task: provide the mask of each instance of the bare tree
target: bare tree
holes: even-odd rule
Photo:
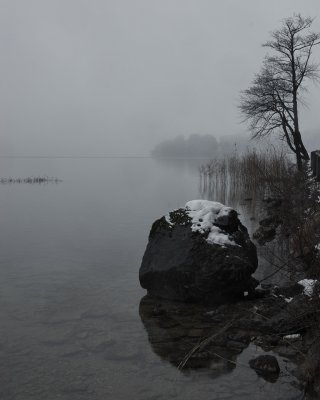
[[[284,20],[281,28],[271,33],[272,39],[262,46],[272,49],[272,54],[266,54],[261,71],[256,75],[250,88],[242,92],[240,103],[240,109],[246,120],[250,121],[250,128],[254,138],[266,136],[275,131],[286,141],[289,147],[296,156],[297,167],[301,172],[303,160],[308,160],[309,156],[302,140],[299,124],[298,102],[303,103],[302,93],[306,91],[305,80],[309,79],[316,80],[320,77],[318,66],[310,61],[313,47],[320,44],[320,33],[315,33],[310,31],[313,19],[309,17],[303,18],[300,14]]]

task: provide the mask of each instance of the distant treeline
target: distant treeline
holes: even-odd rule
[[[217,138],[209,134],[203,135],[197,134],[193,134],[188,137],[178,136],[172,139],[165,140],[156,145],[152,151],[151,154],[156,157],[160,157],[203,158],[209,158],[218,157],[221,155],[229,154],[235,152],[241,153],[248,147],[249,143],[248,137],[240,136],[229,136],[217,139]]]

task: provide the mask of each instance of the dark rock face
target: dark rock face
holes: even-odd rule
[[[239,220],[236,212],[231,209],[217,216],[213,224],[213,238],[222,239],[222,243],[209,242],[209,233],[205,231],[198,231],[194,228],[203,223],[200,217],[196,225],[193,215],[183,209],[170,214],[170,221],[163,217],[156,221],[152,226],[146,251],[144,255],[139,273],[140,282],[142,287],[148,290],[149,294],[162,298],[184,302],[217,303],[232,301],[244,296],[244,292],[253,292],[257,282],[250,276],[257,269],[257,259],[256,248],[250,240],[246,229]],[[217,230],[219,236],[214,236]]]
[[[249,364],[252,369],[256,370],[257,373],[263,375],[271,375],[275,376],[279,375],[280,371],[280,368],[277,360],[275,356],[269,355],[261,355],[256,358],[249,361]]]

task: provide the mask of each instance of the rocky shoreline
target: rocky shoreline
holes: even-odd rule
[[[298,288],[269,288],[260,298],[248,299],[234,303],[221,305],[214,307],[192,304],[177,303],[161,300],[148,295],[141,300],[140,307],[140,317],[148,333],[149,340],[154,352],[164,359],[180,369],[199,368],[209,368],[217,374],[224,373],[234,368],[237,364],[237,356],[252,343],[267,352],[273,351],[279,359],[288,359],[298,366],[305,362],[305,355],[310,345],[311,336],[305,336],[305,330],[301,328],[301,320],[292,316],[300,315],[306,301],[302,285],[300,293],[295,296],[294,300],[288,302],[283,292],[289,293],[297,292]],[[256,371],[267,380],[277,380],[280,372]],[[298,367],[292,373],[293,377],[298,377],[301,381],[301,391],[304,386],[303,378]]]
[[[240,298],[225,298],[223,303],[200,304],[196,302],[179,302],[157,297],[150,293],[141,300],[139,310],[141,319],[148,333],[149,341],[154,352],[162,358],[181,370],[207,368],[217,376],[233,370],[237,365],[237,358],[243,351],[251,346],[258,346],[265,353],[256,359],[252,358],[246,366],[254,369],[259,376],[270,382],[274,382],[286,372],[292,377],[292,384],[303,393],[314,394],[315,398],[320,397],[320,385],[315,378],[318,374],[320,349],[318,336],[311,321],[317,304],[311,304],[314,300],[311,291],[302,283],[287,284],[280,286],[261,283],[257,288],[247,292]],[[258,246],[272,240],[277,240],[278,228],[283,222],[279,216],[280,200],[266,201],[267,216],[260,222],[260,226],[255,236]],[[153,227],[150,235],[155,235],[164,228],[166,220],[159,220]],[[291,362],[290,371],[282,369],[283,362]]]

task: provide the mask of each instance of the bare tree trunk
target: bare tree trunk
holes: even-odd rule
[[[308,160],[310,159],[309,154],[304,145],[302,141],[301,135],[299,130],[296,135],[297,136],[297,140],[299,144],[299,147],[301,155],[303,160]]]
[[[299,151],[297,151],[296,156],[297,168],[299,172],[302,172],[302,161],[301,156]]]

